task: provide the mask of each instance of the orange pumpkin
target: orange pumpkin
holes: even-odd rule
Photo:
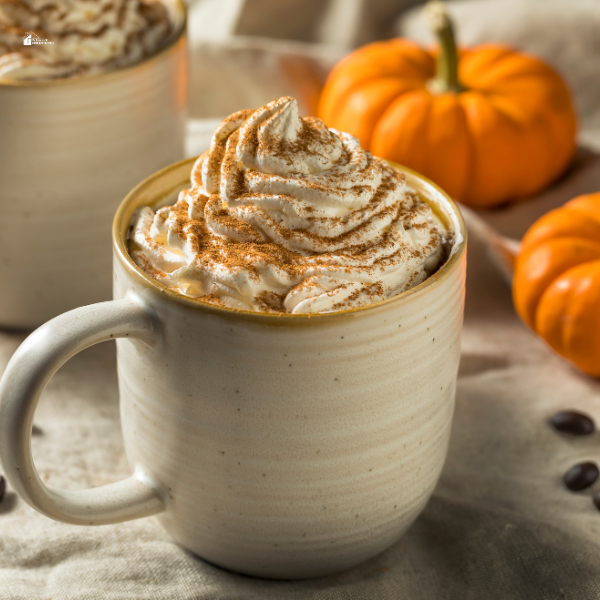
[[[521,318],[544,339],[557,352],[589,375],[600,377],[600,193],[577,197],[560,208],[547,213],[531,227],[524,238],[516,261],[513,285],[513,295],[516,309]]]
[[[488,207],[534,194],[545,187],[562,172],[571,160],[575,148],[576,118],[568,88],[555,70],[539,60],[501,45],[483,45],[461,52],[459,61],[451,23],[441,4],[436,2],[430,8],[432,25],[440,43],[440,51],[425,50],[405,39],[396,39],[369,44],[348,55],[334,67],[321,94],[317,115],[329,126],[356,135],[363,146],[375,155],[407,166],[429,177],[457,200],[474,207]]]

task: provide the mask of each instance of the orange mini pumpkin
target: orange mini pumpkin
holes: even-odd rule
[[[520,251],[516,261],[513,285],[513,295],[516,309],[521,318],[544,339],[557,352],[589,375],[600,377],[600,193],[577,197],[560,208],[552,211],[542,217],[529,229],[522,242]]]
[[[429,177],[457,200],[474,207],[488,207],[533,194],[546,186],[562,172],[571,160],[575,148],[576,118],[567,86],[554,70],[539,60],[501,45],[483,45],[461,52],[459,61],[451,23],[441,4],[436,2],[430,8],[432,26],[440,42],[440,52],[428,51],[405,39],[396,39],[369,44],[350,54],[336,65],[329,76],[320,98],[318,115],[328,126],[357,135],[363,146],[375,155],[407,166]]]

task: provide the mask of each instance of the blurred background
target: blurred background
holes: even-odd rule
[[[337,60],[354,48],[374,40],[403,36],[427,45],[433,44],[422,13],[423,1],[411,0],[192,0],[190,4],[189,34],[191,55],[190,126],[196,133],[190,137],[189,155],[204,151],[207,138],[218,119],[242,108],[256,107],[283,95],[292,95],[299,100],[303,115],[314,114],[319,93],[328,72]],[[455,23],[459,44],[470,45],[486,42],[503,42],[541,57],[555,67],[567,81],[574,95],[580,119],[580,145],[595,150],[600,149],[600,0],[456,0],[446,3]]]

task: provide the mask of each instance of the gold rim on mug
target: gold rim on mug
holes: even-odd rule
[[[197,158],[191,158],[173,164],[155,173],[136,186],[125,198],[120,205],[114,217],[112,235],[117,257],[136,281],[146,287],[154,289],[170,299],[196,310],[204,310],[219,316],[233,316],[273,324],[281,323],[296,324],[310,320],[321,321],[375,309],[391,303],[405,300],[418,294],[446,279],[459,265],[466,248],[467,232],[463,218],[455,202],[438,186],[428,179],[413,170],[389,161],[392,166],[415,177],[423,186],[441,195],[448,203],[456,220],[451,219],[450,215],[444,214],[445,220],[453,220],[454,236],[460,236],[447,260],[435,273],[418,285],[395,296],[384,300],[360,307],[333,312],[292,314],[288,313],[267,313],[219,306],[183,295],[167,287],[151,277],[137,266],[129,254],[127,247],[127,242],[132,216],[136,208],[143,206],[156,207],[179,191],[189,186],[189,175]],[[158,197],[153,187],[159,180],[169,179],[169,175],[171,180],[169,186],[162,189]],[[173,181],[175,173],[185,166],[189,166],[186,179]]]
[[[158,51],[144,58],[140,61],[127,66],[121,67],[92,75],[79,75],[72,77],[67,77],[52,79],[30,80],[13,80],[0,78],[0,87],[46,87],[70,85],[81,85],[92,84],[96,82],[100,79],[115,78],[123,76],[128,76],[132,71],[142,69],[150,62],[157,59],[172,50],[186,33],[187,25],[187,6],[183,0],[168,0],[169,3],[173,5],[173,9],[178,18],[177,28],[168,39],[164,46],[160,47]]]

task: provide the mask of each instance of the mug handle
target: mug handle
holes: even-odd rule
[[[83,525],[98,525],[116,523],[153,515],[165,510],[165,502],[159,486],[139,466],[131,477],[118,482],[87,490],[65,491],[48,488],[42,482],[34,465],[31,450],[31,436],[34,413],[41,393],[54,373],[72,356],[96,343],[122,337],[136,338],[150,346],[155,343],[157,332],[156,321],[142,303],[132,296],[121,300],[104,302],[75,309],[51,320],[32,333],[20,346],[11,359],[0,383],[0,461],[8,481],[21,498],[42,514],[62,522]]]

